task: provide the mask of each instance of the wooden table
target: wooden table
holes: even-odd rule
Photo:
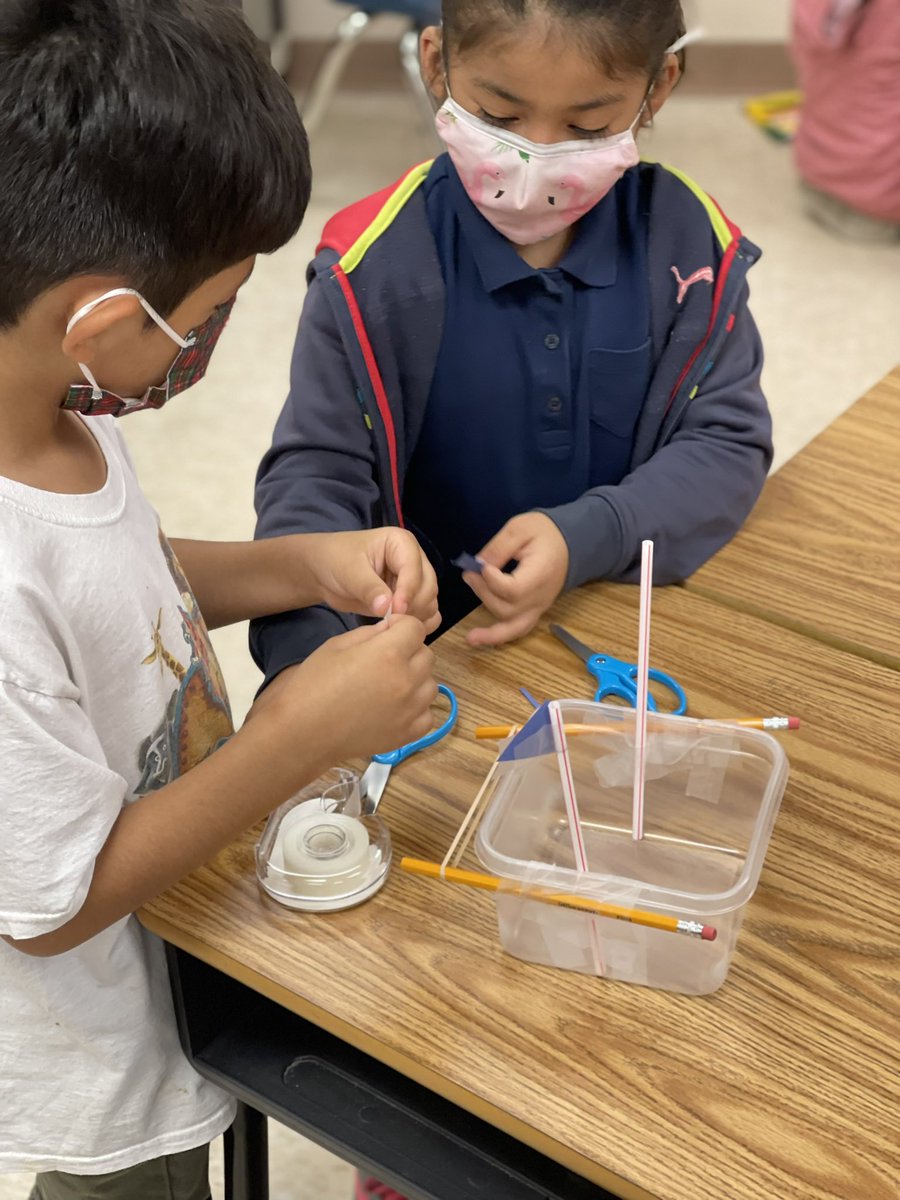
[[[147,908],[141,919],[162,937],[575,1171],[627,1200],[895,1200],[900,1192],[900,939],[898,935],[900,838],[896,736],[900,678],[892,671],[678,589],[663,589],[654,603],[653,662],[682,680],[695,716],[797,711],[804,727],[784,738],[793,768],[757,895],[751,902],[728,981],[713,997],[695,999],[528,965],[500,951],[491,897],[394,872],[383,892],[359,909],[328,916],[291,914],[261,898],[255,882],[252,833]],[[591,681],[578,661],[544,631],[501,651],[472,654],[457,629],[439,643],[440,674],[460,696],[461,721],[452,738],[394,770],[382,808],[398,853],[439,860],[492,758],[491,750],[470,740],[475,724],[526,715],[519,684],[543,695],[589,696]],[[596,647],[632,658],[637,628],[636,590],[600,585],[564,598],[552,615]]]
[[[900,670],[900,366],[769,480],[758,506],[740,534],[687,582],[687,588]]]

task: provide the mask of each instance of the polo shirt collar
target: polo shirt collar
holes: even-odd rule
[[[486,291],[494,292],[524,279],[532,278],[540,273],[525,262],[511,243],[485,219],[467,195],[454,165],[448,161],[448,172],[452,201],[464,236],[473,254]],[[616,282],[618,255],[618,198],[614,189],[579,221],[575,239],[556,268],[587,286],[600,287],[612,286]]]

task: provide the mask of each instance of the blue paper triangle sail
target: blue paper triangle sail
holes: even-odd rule
[[[550,714],[549,705],[546,701],[535,711],[526,723],[503,750],[498,760],[501,764],[537,757],[555,754],[557,750]]]

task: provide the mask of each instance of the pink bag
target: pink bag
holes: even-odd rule
[[[797,168],[806,183],[867,215],[900,224],[900,0],[794,0],[793,53],[805,101],[795,149]]]

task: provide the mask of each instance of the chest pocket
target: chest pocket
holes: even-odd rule
[[[618,438],[631,440],[643,405],[649,383],[651,363],[651,342],[649,338],[641,345],[631,350],[594,349],[588,352],[589,416],[592,425]]]

